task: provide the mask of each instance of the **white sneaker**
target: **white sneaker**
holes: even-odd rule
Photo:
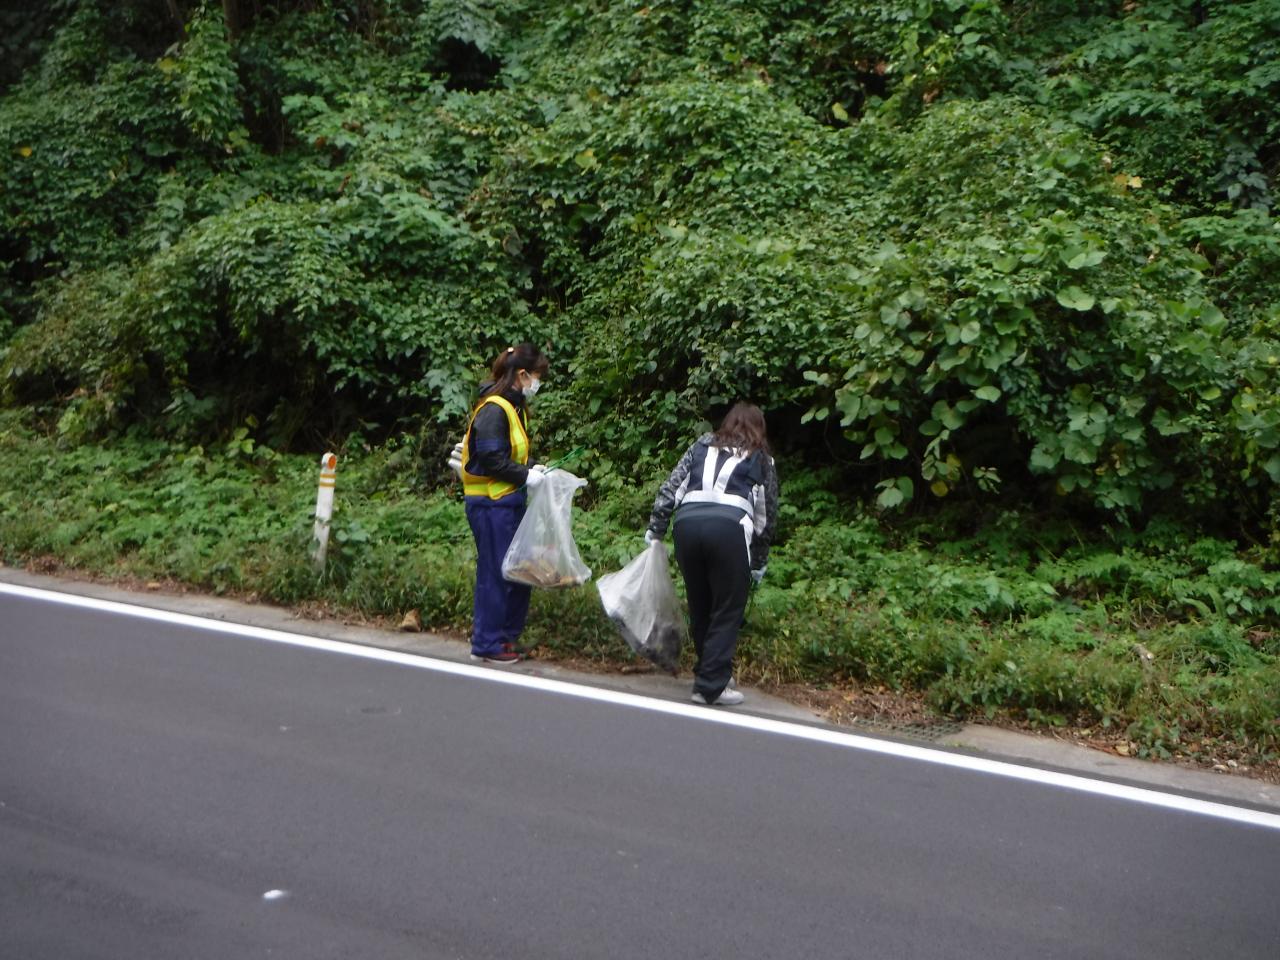
[[[728,706],[741,704],[745,700],[745,696],[739,691],[732,687],[726,687],[715,700],[709,705],[717,705]],[[692,695],[691,700],[695,703],[705,705],[709,704],[700,692],[695,691]]]

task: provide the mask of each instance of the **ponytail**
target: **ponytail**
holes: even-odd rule
[[[492,384],[483,392],[481,396],[502,395],[511,390],[519,371],[524,370],[539,377],[544,376],[549,367],[549,359],[534,344],[526,342],[508,348],[498,355],[493,362],[491,369]]]

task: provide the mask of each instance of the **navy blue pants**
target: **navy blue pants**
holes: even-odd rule
[[[677,515],[674,531],[675,554],[685,582],[690,621],[690,630],[696,653],[694,688],[710,704],[719,697],[731,677],[739,630],[748,599],[751,578],[748,553],[742,524],[722,517],[681,518]]]
[[[525,512],[525,497],[520,494],[513,494],[498,500],[467,496],[465,504],[466,515],[475,540],[478,554],[473,611],[472,653],[482,655],[501,652],[505,643],[517,643],[526,621],[531,592],[530,586],[510,582],[503,579],[501,569],[503,559]]]

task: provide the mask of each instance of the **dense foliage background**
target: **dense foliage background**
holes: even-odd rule
[[[9,402],[42,406],[72,440],[142,422],[198,440],[246,425],[274,448],[313,447],[355,429],[383,436],[427,416],[455,430],[482,362],[517,337],[548,344],[558,382],[541,413],[548,441],[589,446],[602,464],[667,450],[734,396],[765,404],[785,447],[846,464],[846,482],[892,507],[911,498],[1061,495],[1114,512],[1179,501],[1259,531],[1280,477],[1280,233],[1271,217],[1280,125],[1280,6],[1275,2],[731,0],[656,3],[547,0],[352,0],[204,3],[60,0],[35,13],[9,14],[0,133],[7,155],[0,184],[3,380]]]
[[[1280,228],[1272,217],[1280,152],[1280,0],[222,0],[57,0],[0,8],[0,386],[10,453],[45,467],[0,498],[0,552],[87,557],[107,543],[122,556],[168,540],[163,529],[117,541],[108,517],[68,528],[28,495],[58,489],[103,450],[132,451],[141,490],[173,463],[256,470],[269,486],[289,458],[329,448],[393,459],[415,496],[453,497],[443,465],[487,360],[519,338],[545,344],[554,364],[537,409],[537,448],[548,455],[582,445],[600,534],[640,528],[652,484],[685,442],[736,397],[764,405],[788,482],[780,561],[760,604],[782,638],[821,597],[825,632],[863,638],[846,649],[806,638],[788,659],[933,689],[943,708],[1003,705],[1124,716],[1128,694],[1064,695],[1064,677],[1094,676],[1078,624],[1089,608],[1126,637],[1108,663],[1134,696],[1146,674],[1123,651],[1157,621],[1178,651],[1167,676],[1229,685],[1257,716],[1230,729],[1274,743],[1280,537]],[[1027,700],[1002,631],[1020,624],[1064,658],[1041,692]],[[925,557],[959,549],[990,565],[971,579]],[[199,553],[145,567],[216,582]],[[884,624],[912,656],[895,663],[873,625]],[[152,517],[180,507],[136,494]],[[885,541],[884,517],[911,533]],[[950,639],[918,633],[942,622]],[[466,618],[444,603],[439,621]]]

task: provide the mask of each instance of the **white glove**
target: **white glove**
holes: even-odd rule
[[[540,465],[535,465],[529,469],[526,481],[526,486],[531,490],[535,488],[545,481],[546,475],[546,468]]]
[[[462,465],[462,450],[463,446],[462,442],[458,442],[454,447],[447,460],[448,467],[456,473],[461,479],[463,470]]]
[[[651,529],[646,529],[644,533],[644,541],[647,547],[648,546],[660,541],[660,539]]]
[[[767,568],[767,564],[759,568],[751,570],[751,577],[754,584],[759,585],[762,581],[765,575]]]

